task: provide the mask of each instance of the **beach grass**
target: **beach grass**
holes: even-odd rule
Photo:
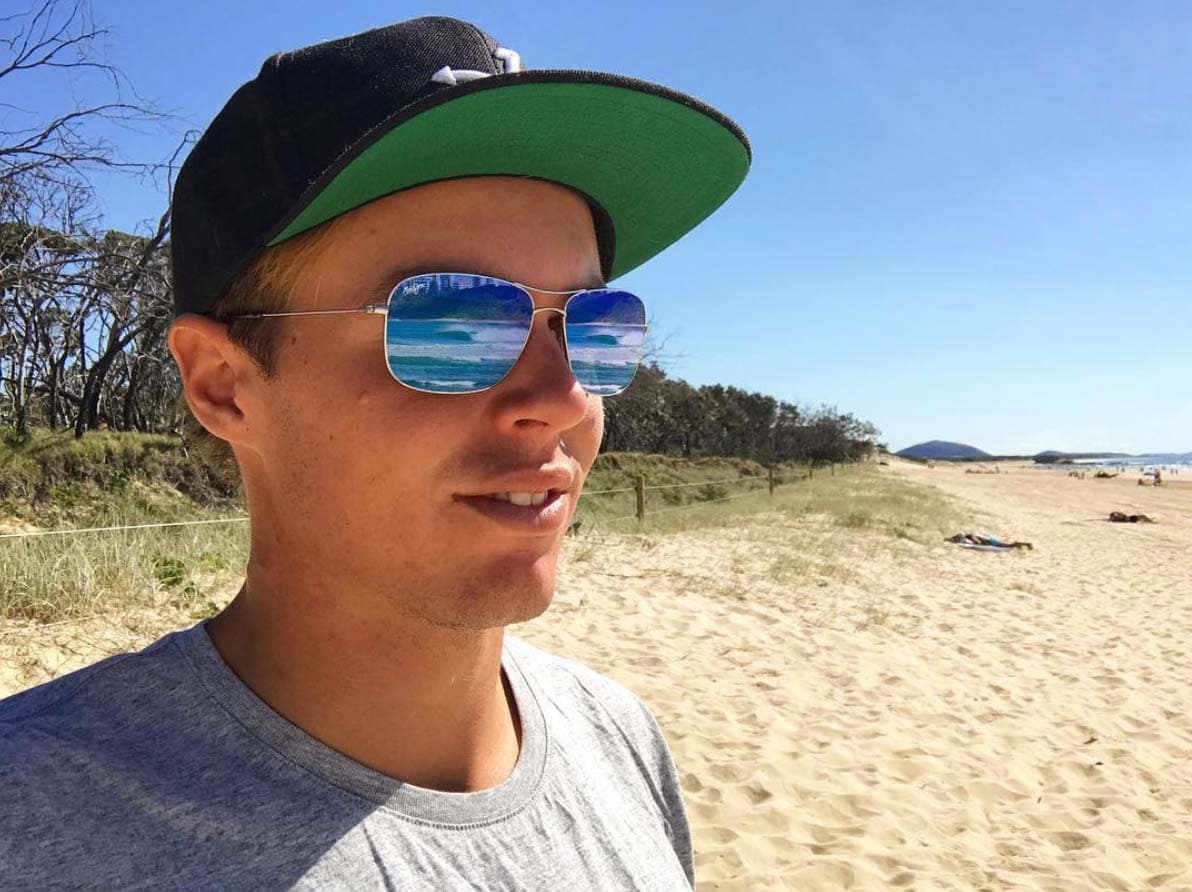
[[[236,523],[84,533],[73,535],[0,540],[0,618],[19,618],[50,622],[85,616],[129,605],[168,602],[187,606],[199,611],[210,608],[210,599],[242,572],[248,557],[247,523]],[[144,516],[108,514],[107,520],[126,523],[145,523]]]
[[[876,473],[874,466],[854,465],[815,469],[784,465],[775,472],[781,483],[771,496],[765,466],[736,459],[681,459],[653,455],[607,454],[597,458],[576,515],[581,527],[568,543],[569,560],[581,563],[609,534],[646,543],[679,531],[769,522],[768,517],[925,542],[951,524],[948,507],[935,491]],[[0,540],[0,618],[49,623],[135,606],[166,603],[202,614],[213,612],[242,575],[248,556],[248,524],[242,521],[169,527],[91,532]],[[0,467],[7,476],[5,501],[0,504],[0,533],[243,518],[243,508],[236,499],[204,482],[200,500],[177,486],[187,473],[165,438],[99,434],[76,442],[61,434],[0,452]],[[780,581],[827,571],[825,561],[784,550],[785,557],[775,559],[773,577]],[[638,474],[653,488],[646,490],[646,522],[637,521],[635,492],[586,495],[609,490],[631,490]],[[739,594],[744,583],[725,583]]]
[[[846,530],[863,530],[925,544],[963,524],[964,511],[935,488],[913,484],[905,479],[879,473],[873,465],[861,463],[813,470],[793,465],[782,468],[786,482],[778,485],[771,497],[767,481],[742,478],[739,483],[687,489],[687,500],[678,505],[665,502],[658,492],[647,492],[645,522],[636,521],[634,493],[616,495],[617,501],[603,501],[593,505],[585,498],[576,516],[592,528],[631,534],[658,534],[728,524],[761,512],[776,512],[784,516],[818,518]]]
[[[568,564],[597,563],[601,551],[637,549],[667,551],[671,538],[687,540],[678,548],[708,553],[702,561],[663,560],[665,589],[680,597],[694,592],[745,605],[780,602],[806,622],[854,630],[882,627],[906,633],[916,620],[893,611],[883,598],[852,592],[846,605],[836,602],[878,566],[893,561],[918,561],[947,534],[963,527],[970,509],[933,487],[883,472],[873,465],[859,464],[821,470],[777,488],[771,497],[767,487],[728,501],[692,503],[684,510],[647,514],[643,524],[636,520],[594,521],[582,529],[564,558]]]

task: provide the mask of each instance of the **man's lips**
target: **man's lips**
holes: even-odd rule
[[[566,524],[570,517],[571,501],[566,492],[552,489],[547,491],[544,502],[537,505],[518,505],[486,495],[466,495],[456,496],[456,501],[465,507],[512,530],[538,534],[555,533]]]
[[[580,477],[578,469],[566,463],[540,465],[486,479],[470,492],[457,493],[454,498],[457,503],[512,530],[537,534],[556,533],[568,522],[573,506],[572,492],[578,488]]]
[[[461,493],[465,496],[485,496],[502,493],[540,493],[552,490],[565,493],[576,488],[578,475],[570,466],[556,465],[523,470],[486,479],[467,493]]]

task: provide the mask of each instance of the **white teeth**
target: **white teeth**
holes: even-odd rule
[[[488,496],[494,500],[506,501],[522,507],[543,505],[550,491],[538,492],[540,493],[514,492],[492,493]]]

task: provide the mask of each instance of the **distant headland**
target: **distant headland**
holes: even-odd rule
[[[1144,460],[1151,464],[1179,464],[1192,462],[1192,452],[1178,453],[1149,453],[1135,454],[1119,452],[1067,452],[1055,450],[1047,450],[1033,454],[1002,455],[992,454],[967,444],[941,440],[932,440],[908,447],[894,454],[900,457],[921,461],[964,461],[1027,460],[1042,464],[1119,460],[1134,462]]]

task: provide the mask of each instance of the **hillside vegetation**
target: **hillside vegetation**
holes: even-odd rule
[[[0,433],[0,513],[5,519],[44,527],[56,522],[75,527],[109,521],[147,522],[186,519],[216,511],[223,515],[244,510],[236,483],[198,453],[188,452],[178,437],[133,432],[99,431],[77,440],[70,432],[35,429],[28,441]],[[604,453],[596,459],[586,485],[587,491],[633,488],[637,475],[645,476],[647,486],[709,482],[706,487],[693,486],[668,490],[657,497],[670,505],[717,498],[729,492],[728,482],[747,478],[760,486],[767,483],[768,467],[748,459],[707,457],[688,460],[673,456],[632,453]],[[779,477],[803,474],[802,467],[787,463],[776,467]],[[606,506],[616,501],[610,496],[601,501]]]
[[[214,466],[187,452],[179,438],[162,435],[98,430],[78,440],[68,431],[33,430],[28,438],[16,438],[9,429],[0,433],[0,513],[10,519],[41,525],[57,522],[99,521],[107,518],[134,516],[144,522],[176,519],[209,509],[238,506],[237,482],[224,478]]]
[[[896,454],[901,457],[916,459],[958,460],[985,459],[993,458],[990,454],[970,445],[947,441],[933,440],[899,450]]]
[[[0,621],[44,623],[114,611],[169,608],[199,617],[217,611],[241,581],[248,556],[247,523],[234,485],[188,454],[179,441],[165,436],[103,431],[78,441],[68,433],[41,433],[18,446],[0,439],[0,534],[202,520],[210,523],[0,539]],[[610,453],[598,456],[576,515],[580,525],[573,549],[576,555],[636,536],[749,522],[752,516],[775,511],[813,522],[895,539],[929,543],[951,520],[951,510],[929,489],[916,489],[865,464],[811,470],[794,464],[775,467],[777,490],[770,496],[767,468],[756,462],[732,458],[685,459],[650,454]],[[636,520],[636,476],[645,478],[645,523]]]

